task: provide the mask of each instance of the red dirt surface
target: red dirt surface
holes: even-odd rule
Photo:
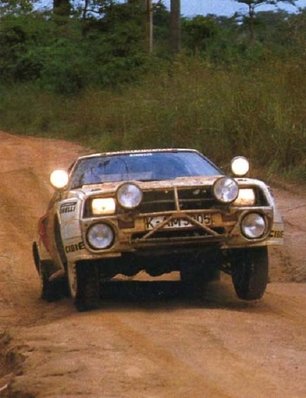
[[[62,141],[14,136],[0,131],[1,192],[0,197],[0,382],[0,397],[31,398],[66,398],[71,397],[102,398],[138,398],[207,397],[306,398],[306,322],[305,313],[306,291],[306,192],[273,188],[284,218],[286,230],[284,247],[270,250],[271,263],[270,282],[263,300],[249,303],[241,301],[235,296],[231,283],[227,277],[209,286],[201,299],[192,299],[185,296],[175,274],[168,275],[164,281],[139,283],[126,281],[111,284],[105,288],[104,297],[98,310],[87,313],[77,313],[69,298],[55,303],[46,303],[39,299],[40,291],[39,281],[31,256],[31,245],[34,238],[37,220],[44,212],[52,191],[48,183],[48,175],[53,168],[67,167],[75,157],[86,152],[81,146]]]

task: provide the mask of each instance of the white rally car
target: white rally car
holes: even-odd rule
[[[120,274],[132,276],[143,270],[154,277],[172,271],[179,271],[183,282],[196,285],[216,279],[221,271],[231,274],[234,287],[239,298],[249,300],[262,298],[268,279],[268,246],[283,244],[283,224],[270,189],[263,181],[246,177],[249,170],[249,163],[245,157],[235,157],[231,164],[234,177],[227,175],[198,151],[189,149],[156,149],[95,154],[78,158],[68,171],[56,170],[51,174],[50,180],[55,190],[46,213],[39,221],[38,238],[33,244],[34,261],[42,282],[42,298],[49,300],[57,298],[59,282],[66,284],[77,308],[83,310],[94,308],[98,302],[100,282]]]

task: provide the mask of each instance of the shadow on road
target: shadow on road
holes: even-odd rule
[[[258,302],[246,302],[238,299],[231,284],[223,281],[210,283],[204,286],[200,289],[196,289],[179,281],[110,281],[102,284],[101,289],[101,308],[109,309],[140,308],[161,309],[182,308],[219,308],[237,310],[246,310],[256,307]]]
[[[199,309],[202,311],[209,310],[231,311],[240,312],[260,313],[268,311],[268,305],[265,300],[249,302],[238,299],[230,280],[226,276],[224,280],[210,283],[195,291],[190,286],[186,285],[180,281],[167,280],[163,281],[113,280],[102,283],[101,288],[100,302],[97,309],[93,311],[89,311],[88,315],[98,313],[111,313],[118,314],[148,311],[155,313],[166,313],[170,311],[179,311]],[[49,303],[39,300],[39,305],[34,306],[39,317],[35,322],[37,324],[45,324],[79,314],[75,308],[71,298],[63,298],[55,302]],[[34,322],[30,319],[26,324]],[[86,311],[81,317],[86,316]]]

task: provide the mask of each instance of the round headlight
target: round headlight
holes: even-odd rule
[[[247,174],[249,170],[249,163],[248,159],[242,156],[238,156],[234,158],[233,158],[231,162],[231,169],[234,175],[242,177],[243,176]]]
[[[117,193],[117,199],[119,203],[122,207],[127,209],[131,209],[135,208],[141,203],[143,195],[142,191],[136,184],[130,183],[125,183],[118,188]]]
[[[114,238],[114,233],[112,228],[107,224],[102,223],[99,223],[92,225],[89,229],[87,233],[87,240],[90,246],[94,249],[105,249],[109,247],[110,247],[113,242]]]
[[[241,228],[242,232],[246,237],[250,239],[254,239],[259,238],[263,236],[266,230],[266,221],[263,215],[256,213],[248,213],[243,219],[241,223]]]
[[[223,203],[231,203],[237,198],[239,191],[238,185],[234,179],[227,177],[220,177],[215,183],[213,187],[213,191],[216,198],[218,200]]]
[[[50,176],[50,182],[52,186],[56,189],[63,189],[67,184],[69,179],[68,174],[65,170],[58,169],[53,171]]]

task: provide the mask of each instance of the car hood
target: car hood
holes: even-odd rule
[[[212,186],[217,179],[221,177],[221,176],[211,176],[205,177],[201,176],[197,177],[181,177],[174,179],[169,180],[149,181],[124,181],[127,182],[133,182],[137,184],[143,191],[164,189],[178,187],[176,188],[187,187]],[[125,182],[121,181],[119,182],[108,182],[101,184],[84,185],[81,189],[85,194],[89,195],[93,193],[97,194],[98,193],[112,192],[116,191],[118,187]]]

